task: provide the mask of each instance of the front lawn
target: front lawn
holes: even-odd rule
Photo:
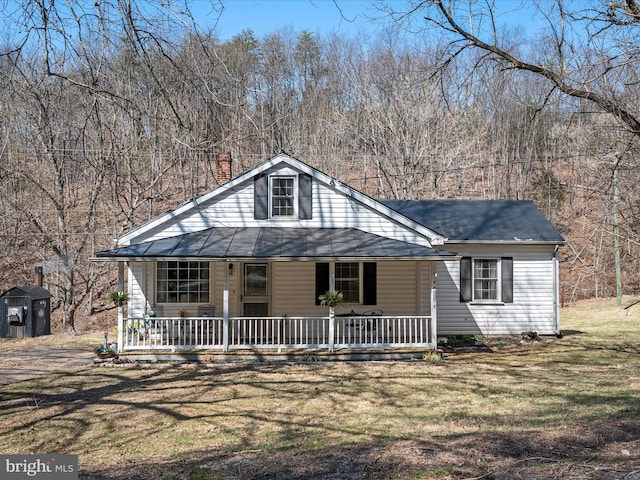
[[[616,310],[614,302],[589,301],[561,311],[564,337],[483,352],[446,355],[443,361],[328,362],[268,364],[252,363],[206,367],[200,365],[121,367],[73,367],[34,379],[0,387],[0,453],[48,453],[78,454],[82,479],[198,480],[213,479],[337,479],[588,478],[609,479],[640,478],[640,304],[628,310]]]

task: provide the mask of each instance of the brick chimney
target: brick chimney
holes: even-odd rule
[[[43,268],[42,264],[37,264],[35,265],[35,269],[34,284],[37,286],[41,286],[42,287],[44,282],[44,278]]]
[[[217,176],[217,180],[218,184],[222,184],[228,182],[232,177],[232,172],[231,168],[232,160],[230,152],[217,152],[216,156]]]

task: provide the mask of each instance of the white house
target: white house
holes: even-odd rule
[[[115,249],[96,253],[94,260],[120,262],[121,283],[126,264],[129,298],[127,318],[119,318],[119,351],[171,351],[295,350],[324,349],[329,351],[370,349],[435,348],[438,335],[465,334],[513,334],[529,331],[545,334],[559,334],[559,291],[557,250],[565,240],[530,201],[414,201],[376,200],[283,153],[117,238]],[[343,292],[345,301],[332,311],[319,303],[318,295],[333,289]],[[231,156],[219,155],[219,172],[230,175]]]

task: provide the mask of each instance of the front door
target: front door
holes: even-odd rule
[[[269,316],[269,271],[268,264],[264,263],[245,263],[243,269],[242,307],[243,315],[246,316],[265,317]]]

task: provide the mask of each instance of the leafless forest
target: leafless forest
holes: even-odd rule
[[[117,235],[176,205],[216,186],[215,152],[231,151],[235,175],[283,150],[377,198],[439,199],[443,198],[532,199],[566,238],[561,264],[563,303],[582,298],[616,295],[616,256],[620,259],[622,292],[640,294],[640,201],[638,153],[640,145],[640,10],[635,0],[578,2],[571,11],[562,3],[546,2],[544,12],[530,6],[541,26],[534,33],[506,25],[486,3],[392,2],[394,12],[379,4],[380,17],[385,19],[374,35],[319,35],[308,31],[283,30],[259,38],[249,30],[225,42],[195,23],[186,5],[129,1],[56,3],[43,0],[0,4],[0,128],[1,290],[33,282],[34,265],[42,262],[61,326],[72,328],[115,288],[116,266],[89,262],[93,252],[109,248]],[[212,15],[224,5],[213,2]]]

